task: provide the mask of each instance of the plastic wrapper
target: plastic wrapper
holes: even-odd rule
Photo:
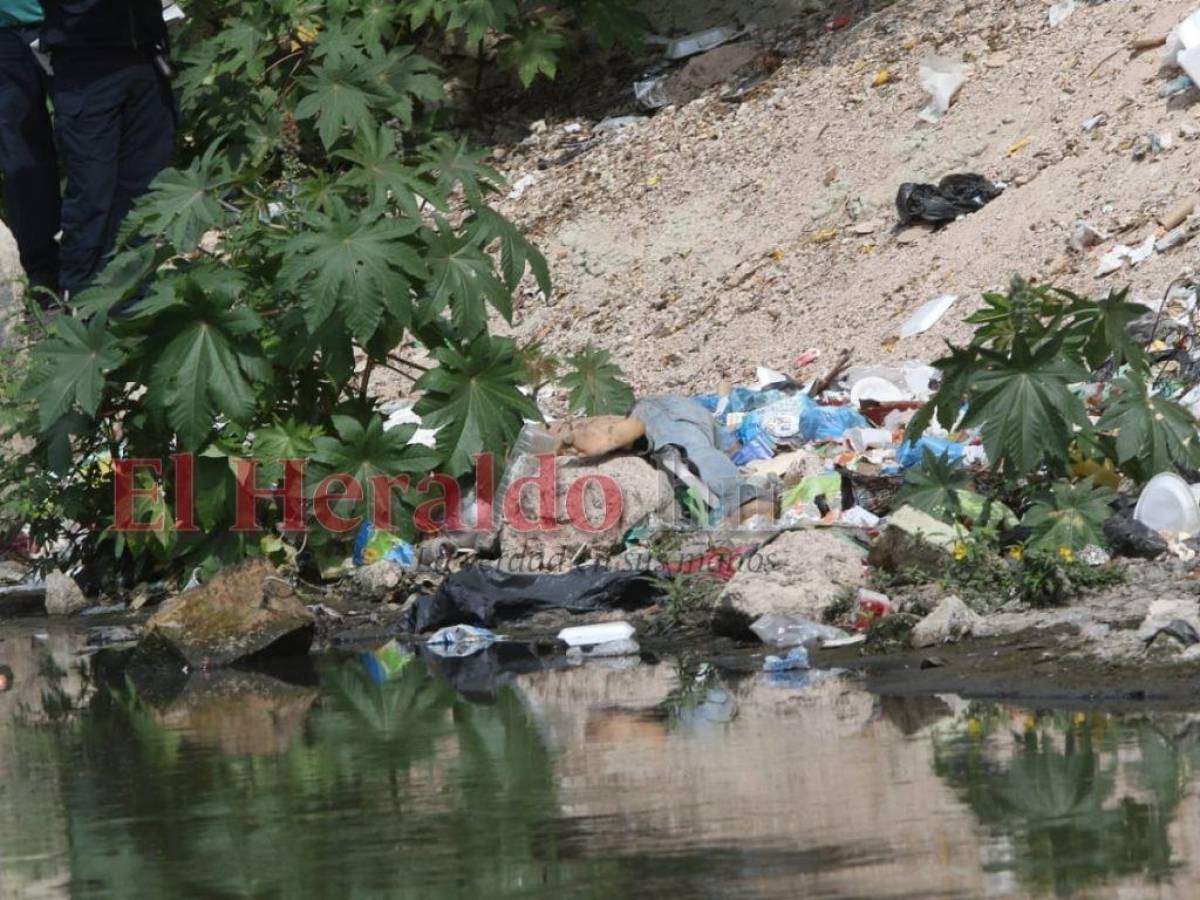
[[[930,123],[937,123],[949,109],[955,97],[965,82],[969,68],[960,61],[947,57],[932,55],[924,60],[919,67],[918,78],[920,85],[930,96],[930,103],[918,114],[921,119]]]
[[[353,560],[356,565],[363,566],[370,565],[382,561],[391,561],[407,568],[415,565],[415,549],[411,544],[389,532],[377,530],[370,522],[364,522],[358,534],[353,550]]]
[[[929,435],[925,435],[915,443],[903,442],[897,452],[897,460],[904,469],[921,464],[927,451],[937,458],[947,457],[950,464],[956,464],[963,459],[965,449],[963,445],[949,440]]]
[[[850,428],[868,428],[868,422],[860,413],[850,407],[815,407],[802,414],[800,422],[799,437],[806,442],[825,440],[841,440]]]

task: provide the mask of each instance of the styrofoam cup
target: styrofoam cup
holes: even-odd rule
[[[867,450],[892,446],[892,433],[886,429],[872,428],[853,428],[846,431],[846,436],[852,448],[857,452],[861,453]]]

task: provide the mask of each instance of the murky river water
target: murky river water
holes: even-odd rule
[[[11,669],[12,689],[0,694],[0,896],[290,897],[295,896],[810,896],[815,897],[1194,896],[1200,847],[1200,789],[1191,778],[1200,761],[1200,716],[1157,713],[1115,715],[978,704],[951,697],[899,699],[869,695],[850,677],[827,675],[797,679],[723,676],[697,658],[548,670],[518,650],[493,651],[466,661],[408,660],[400,653],[346,654],[283,673],[194,676],[185,684],[141,688],[87,666],[78,635],[30,629],[0,632],[0,665]]]

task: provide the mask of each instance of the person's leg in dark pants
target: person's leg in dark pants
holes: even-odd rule
[[[56,55],[55,115],[67,172],[67,189],[63,204],[62,285],[73,294],[85,288],[105,265],[125,216],[156,175],[169,163],[174,141],[175,119],[171,93],[149,61],[104,68],[73,63]]]
[[[33,285],[57,291],[59,284],[59,248],[56,237],[60,227],[60,195],[57,156],[50,115],[47,106],[48,78],[28,46],[36,35],[22,29],[0,29],[0,173],[3,177],[6,218],[17,242],[22,266]]]
[[[169,84],[150,66],[143,66],[130,73],[126,104],[123,108],[121,126],[122,138],[118,167],[117,187],[105,237],[106,246],[111,249],[123,222],[136,201],[146,192],[154,178],[170,164],[174,149],[175,131],[175,107]]]
[[[76,293],[85,287],[102,267],[108,218],[116,192],[118,162],[121,148],[120,133],[123,80],[120,70],[92,74],[62,67],[56,58],[56,80],[54,98],[56,128],[61,144],[66,177],[66,188],[62,209],[62,264],[61,281],[64,291]]]

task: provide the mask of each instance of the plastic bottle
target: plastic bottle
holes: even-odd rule
[[[537,458],[542,455],[553,454],[556,448],[556,440],[552,434],[540,425],[526,423],[510,451],[504,473],[496,489],[493,502],[494,508],[502,514],[504,507],[504,499],[513,482],[519,477],[536,475],[538,467]]]

